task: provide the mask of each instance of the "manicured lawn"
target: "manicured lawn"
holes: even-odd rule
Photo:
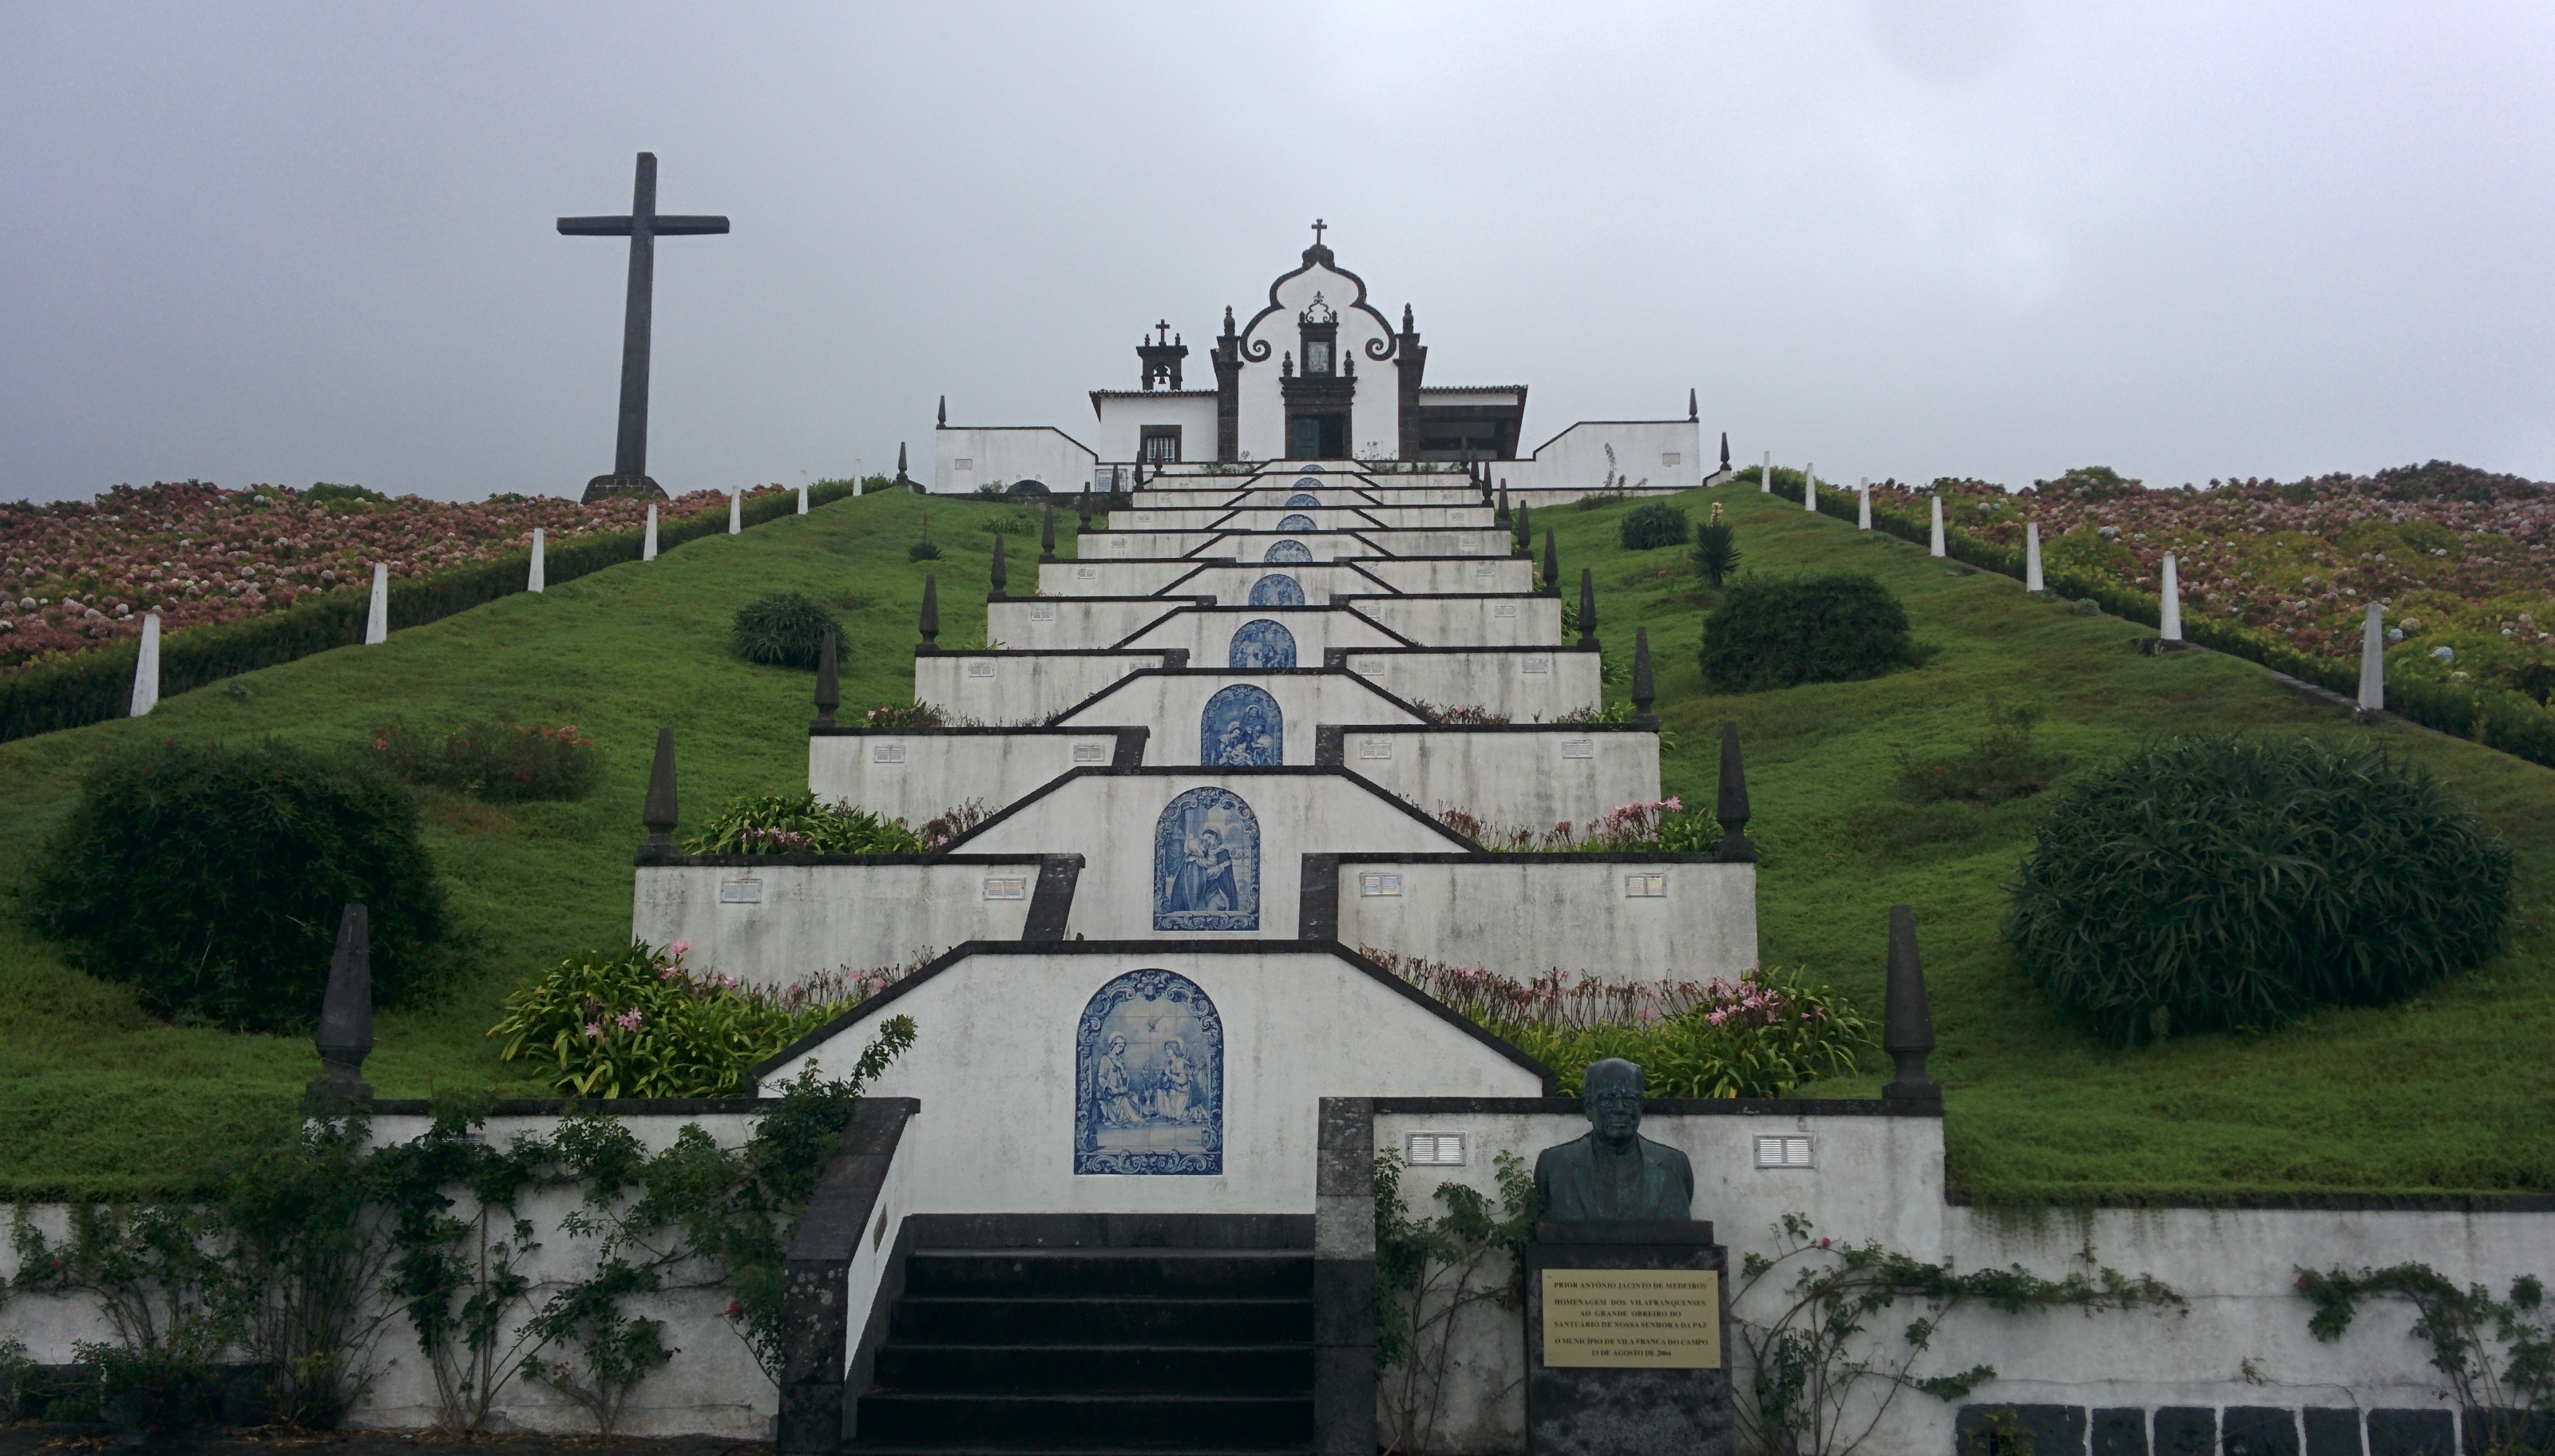
[[[2555,975],[2546,925],[2555,889],[2555,774],[2403,727],[2367,730],[2282,692],[2257,667],[2207,654],[2136,657],[2133,627],[2037,604],[2003,577],[1953,575],[1924,552],[1728,486],[1684,499],[1696,516],[1719,498],[1739,524],[1747,568],[1867,568],[1898,592],[1936,656],[1923,667],[1876,682],[1733,698],[1704,696],[1694,660],[1703,608],[1680,550],[1627,554],[1613,545],[1618,508],[1535,513],[1559,534],[1565,581],[1594,566],[1609,655],[1628,653],[1635,625],[1650,627],[1663,716],[1677,735],[1666,787],[1709,802],[1719,723],[1740,723],[1756,801],[1764,956],[1834,982],[1877,1011],[1887,905],[1916,906],[1932,984],[1955,1180],[1979,1199],[2017,1202],[2314,1191],[2555,1188],[2554,1073],[2542,1051],[2555,1028]],[[1025,589],[1035,553],[1034,517],[1013,509],[883,494],[843,503],[398,634],[384,647],[327,654],[165,702],[154,716],[0,745],[0,885],[16,884],[96,753],[143,733],[353,744],[395,712],[426,728],[489,713],[583,727],[610,755],[603,786],[585,802],[499,808],[430,795],[430,847],[478,943],[479,969],[435,1007],[383,1014],[368,1074],[385,1096],[523,1085],[483,1033],[513,981],[576,949],[626,936],[639,806],[656,727],[676,730],[687,824],[729,794],[802,783],[810,675],[738,664],[723,648],[732,610],[768,590],[806,589],[838,604],[851,638],[844,711],[911,698],[910,653],[924,570],[940,573],[944,646],[976,640],[992,520],[1011,520],[1014,584]],[[2005,890],[2041,804],[1911,806],[1894,795],[1895,753],[1949,753],[1979,732],[1989,694],[2044,708],[2042,742],[2082,768],[2159,734],[2221,728],[2383,734],[2448,777],[2520,851],[2521,927],[2499,961],[2404,1009],[2339,1014],[2260,1038],[2195,1037],[2136,1053],[2103,1050],[2034,1000],[1998,936]],[[317,1066],[307,1042],[160,1025],[9,922],[0,925],[0,1182],[20,1192],[162,1185],[247,1127],[283,1113]],[[944,560],[908,562],[926,512]],[[1884,1078],[1872,1071],[1814,1090],[1867,1096]]]

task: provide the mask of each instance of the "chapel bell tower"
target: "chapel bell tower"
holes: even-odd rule
[[[1156,336],[1141,336],[1137,350],[1143,365],[1142,389],[1149,392],[1160,387],[1176,393],[1182,389],[1182,363],[1188,351],[1177,335],[1171,333],[1166,320],[1157,321]]]

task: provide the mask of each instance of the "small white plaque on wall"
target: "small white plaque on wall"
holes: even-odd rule
[[[996,664],[984,661],[970,661],[966,668],[966,675],[972,678],[990,678],[996,676]]]
[[[1370,873],[1360,874],[1360,896],[1367,898],[1399,898],[1402,893],[1400,876],[1397,873]]]
[[[952,462],[955,469],[961,471],[972,471],[974,467],[972,458],[957,458]]]
[[[1561,748],[1562,757],[1566,759],[1593,759],[1593,740],[1585,738],[1562,739]]]
[[[1667,876],[1662,872],[1638,872],[1625,875],[1625,897],[1630,898],[1665,898],[1667,894]]]
[[[1153,511],[1140,511],[1136,513],[1136,523],[1142,525],[1150,525],[1154,523],[1155,516]]]
[[[1384,671],[1384,665],[1382,659],[1370,657],[1360,658],[1353,657],[1349,661],[1350,669],[1359,674],[1371,676],[1380,676]]]
[[[1508,619],[1515,619],[1518,615],[1518,606],[1514,603],[1497,603],[1494,609],[1495,618]]]
[[[1055,618],[1055,607],[1051,604],[1034,604],[1031,609],[1031,620],[1041,622],[1052,622]]]
[[[1465,554],[1478,554],[1481,549],[1481,542],[1479,536],[1467,535],[1459,538],[1459,552]]]
[[[719,902],[724,905],[760,905],[763,901],[763,883],[758,877],[722,881],[719,888]]]
[[[1109,762],[1111,745],[1103,742],[1077,742],[1072,745],[1071,754],[1072,762],[1076,764],[1100,764]]]
[[[1528,656],[1523,660],[1522,671],[1529,673],[1548,673],[1550,669],[1550,658],[1543,656]]]
[[[1494,579],[1498,573],[1495,565],[1486,562],[1477,565],[1474,569],[1475,577],[1482,579]]]
[[[873,764],[903,764],[906,760],[906,746],[902,741],[873,743],[871,753]]]
[[[1026,899],[1028,883],[1027,877],[989,877],[983,881],[983,899],[990,901],[1008,901]]]
[[[1816,1164],[1813,1141],[1808,1134],[1758,1134],[1753,1137],[1755,1166],[1760,1169],[1814,1168]]]
[[[1362,760],[1390,760],[1393,756],[1393,741],[1389,738],[1377,738],[1370,737],[1360,739],[1359,756]]]
[[[1075,571],[1075,580],[1095,580],[1098,574],[1096,567],[1088,566],[1076,566]]]
[[[1123,554],[1129,550],[1129,539],[1123,536],[1117,536],[1109,539],[1108,547],[1112,552]]]
[[[1662,467],[1675,468],[1681,464],[1681,452],[1663,452],[1661,456]]]
[[[1463,1166],[1467,1160],[1467,1135],[1460,1133],[1409,1133],[1404,1138],[1404,1162],[1414,1166]]]

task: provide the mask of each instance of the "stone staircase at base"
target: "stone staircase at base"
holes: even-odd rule
[[[858,1401],[853,1453],[952,1452],[1310,1452],[1313,1442],[1313,1255],[1304,1248],[916,1248],[907,1253],[904,1287],[877,1353],[872,1387]]]

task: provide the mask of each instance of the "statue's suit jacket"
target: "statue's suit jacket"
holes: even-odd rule
[[[1542,1200],[1542,1218],[1557,1220],[1654,1219],[1690,1219],[1694,1179],[1689,1159],[1683,1152],[1645,1138],[1638,1139],[1642,1170],[1639,1206],[1631,1208],[1601,1206],[1611,1202],[1611,1178],[1601,1183],[1592,1133],[1571,1142],[1543,1149],[1536,1160],[1533,1180]]]

